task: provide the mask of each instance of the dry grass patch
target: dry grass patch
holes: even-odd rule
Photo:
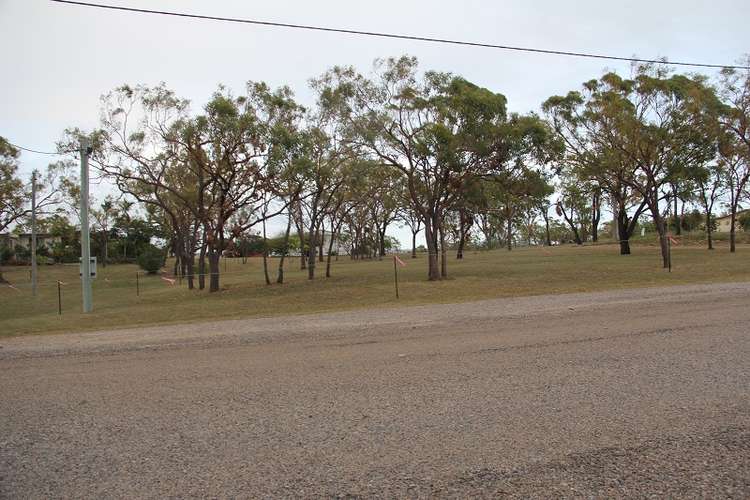
[[[296,258],[289,262],[284,285],[264,285],[260,259],[251,259],[245,266],[238,260],[228,260],[222,280],[223,291],[215,294],[170,285],[158,276],[140,276],[140,295],[136,296],[136,267],[131,265],[112,265],[101,269],[93,287],[94,313],[81,315],[81,294],[77,266],[41,266],[39,295],[31,297],[28,268],[4,267],[4,277],[17,287],[0,286],[0,336],[50,332],[79,331],[165,323],[193,322],[224,318],[238,318],[294,314],[385,306],[457,302],[489,298],[695,283],[750,281],[750,247],[741,245],[735,255],[730,254],[725,244],[720,243],[712,253],[695,245],[674,248],[674,268],[671,274],[662,269],[657,247],[635,246],[631,256],[618,256],[616,246],[533,248],[466,253],[464,261],[450,260],[449,279],[441,282],[426,282],[426,258],[404,259],[408,265],[400,271],[400,301],[394,298],[392,261],[352,261],[344,257],[333,263],[333,278],[308,281]],[[62,291],[63,315],[57,313],[57,280],[65,281]],[[275,272],[277,261],[272,259],[271,270]]]

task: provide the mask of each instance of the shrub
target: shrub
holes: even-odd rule
[[[744,213],[738,218],[739,226],[741,229],[747,232],[750,232],[750,213]]]
[[[30,263],[31,255],[30,249],[22,246],[21,245],[17,245],[14,250],[15,250],[15,259],[17,263]]]
[[[163,251],[157,247],[152,245],[149,245],[141,249],[141,251],[137,258],[138,265],[149,274],[153,274],[157,273],[164,263],[165,259]]]
[[[9,263],[12,259],[14,255],[14,252],[9,247],[5,246],[0,246],[0,264],[5,264]]]

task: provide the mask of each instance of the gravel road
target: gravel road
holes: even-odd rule
[[[534,297],[451,304],[47,336],[0,339],[0,498],[316,497],[525,497],[607,497],[750,498],[750,282]]]

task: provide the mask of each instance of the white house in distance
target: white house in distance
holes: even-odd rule
[[[31,233],[21,233],[19,234],[3,233],[0,236],[0,246],[3,246],[13,250],[20,247],[21,248],[30,249],[32,237]],[[51,250],[54,244],[61,241],[61,237],[52,235],[50,234],[42,233],[36,235],[37,239],[37,248],[45,247],[50,250]]]
[[[348,247],[341,243],[340,239],[336,239],[334,243],[332,250],[335,255],[346,255],[348,252]],[[323,255],[327,255],[331,237],[331,233],[324,231],[323,236]],[[297,248],[289,251],[288,256],[300,256],[301,252]]]
[[[724,216],[715,218],[715,222],[716,226],[715,232],[720,233],[730,233],[731,215],[726,215]],[[750,208],[745,210],[739,210],[736,215],[737,221],[736,220],[735,230],[739,232],[743,231],[742,227],[739,224],[739,220],[742,215],[746,214],[750,214]]]

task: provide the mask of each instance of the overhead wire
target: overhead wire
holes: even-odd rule
[[[6,141],[9,145],[17,149],[38,154],[53,155],[63,155],[74,152],[76,151],[51,152],[41,151],[29,148],[23,147],[8,141]]]
[[[171,11],[138,8],[96,3],[71,0],[50,0],[56,3],[111,10],[145,14],[150,14],[213,21],[237,23],[254,25],[336,33],[363,36],[437,43],[531,53],[632,62],[648,64],[667,64],[677,66],[697,67],[723,69],[735,69],[750,70],[750,66],[691,62],[616,56],[594,53],[506,45],[413,35],[358,30],[349,28],[339,28],[282,22],[267,21],[252,19],[205,15]]]

